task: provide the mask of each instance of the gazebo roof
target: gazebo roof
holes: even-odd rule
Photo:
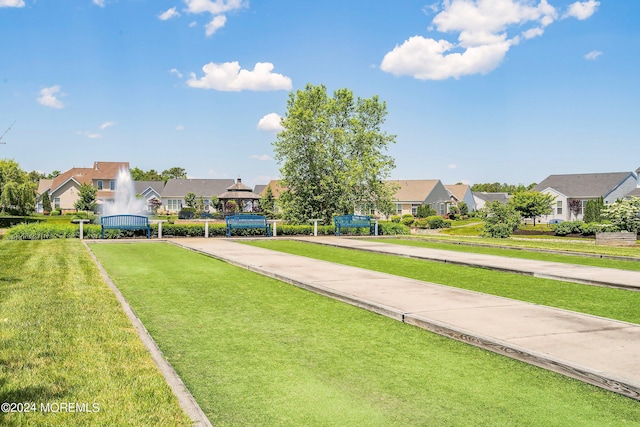
[[[236,183],[226,189],[228,190],[222,194],[218,196],[218,199],[228,199],[251,200],[257,200],[261,199],[261,196],[253,192],[251,188],[241,182],[241,178],[238,178]]]

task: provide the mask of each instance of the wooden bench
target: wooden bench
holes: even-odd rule
[[[271,237],[271,229],[266,217],[259,215],[245,214],[247,215],[238,215],[228,216],[225,218],[226,222],[226,237],[231,237],[232,229],[264,229],[267,237]]]
[[[104,216],[100,218],[101,230],[101,236],[104,240],[105,230],[106,229],[135,230],[147,230],[147,238],[150,238],[151,234],[150,225],[148,219],[148,217],[139,215],[121,214],[123,215],[116,215]]]
[[[336,236],[340,236],[343,228],[368,228],[371,235],[373,232],[373,228],[371,222],[371,217],[367,216],[357,215],[343,215],[334,217],[335,233]]]

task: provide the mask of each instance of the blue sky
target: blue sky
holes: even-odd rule
[[[258,0],[0,0],[0,134],[15,121],[0,147],[0,158],[14,158],[23,169],[47,172],[92,165],[94,161],[129,161],[132,167],[161,170],[180,165],[194,178],[241,178],[250,185],[265,183],[279,175],[272,148],[279,117],[285,114],[289,91],[305,88],[306,83],[326,85],[329,91],[346,87],[362,98],[377,95],[387,103],[388,115],[384,130],[398,136],[389,153],[397,159],[393,179],[441,179],[445,184],[487,182],[529,183],[542,181],[548,174],[629,171],[640,167],[640,82],[638,75],[640,52],[640,2],[628,0],[446,0],[308,1]]]

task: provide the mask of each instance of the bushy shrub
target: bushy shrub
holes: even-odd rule
[[[414,228],[415,227],[423,229],[427,229],[431,227],[429,227],[429,222],[428,218],[417,218],[413,224]]]
[[[195,214],[195,208],[185,207],[180,210],[178,214],[178,218],[181,219],[190,219],[194,218]]]
[[[558,236],[565,236],[569,234],[578,234],[583,232],[583,228],[584,222],[582,221],[566,221],[558,224],[554,226],[554,234]]]
[[[514,209],[513,205],[504,205],[497,201],[495,201],[488,204],[480,211],[480,215],[484,222],[482,235],[483,237],[500,238],[506,238],[510,237],[514,230],[518,228],[521,220],[520,214]]]
[[[451,228],[451,221],[445,219],[439,216],[432,216],[427,218],[430,230],[431,229]]]
[[[413,215],[411,214],[404,214],[401,219],[401,223],[409,227],[414,223],[415,219]]]
[[[429,206],[427,205],[421,205],[417,207],[416,216],[419,218],[426,218],[430,216],[436,215],[436,211]]]
[[[402,217],[399,215],[394,215],[391,217],[391,221],[395,223],[400,223]]]
[[[378,225],[378,231],[380,235],[403,235],[410,234],[410,229],[406,225],[396,222],[381,221]]]
[[[57,210],[54,210],[50,212],[50,216],[59,216],[61,213],[61,211],[56,209]]]
[[[603,231],[604,224],[594,223],[587,223],[589,224],[584,224],[582,227],[582,234],[586,236],[590,236],[602,231]]]

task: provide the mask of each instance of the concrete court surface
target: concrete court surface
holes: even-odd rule
[[[431,331],[588,382],[640,401],[640,325],[592,316],[395,276],[250,246],[226,239],[178,238],[170,242],[254,271]]]
[[[410,246],[377,242],[364,238],[324,237],[298,237],[294,239],[327,245],[428,260],[464,265],[475,266],[557,280],[594,285],[640,290],[640,272],[553,262],[504,257],[492,255],[478,254]]]

